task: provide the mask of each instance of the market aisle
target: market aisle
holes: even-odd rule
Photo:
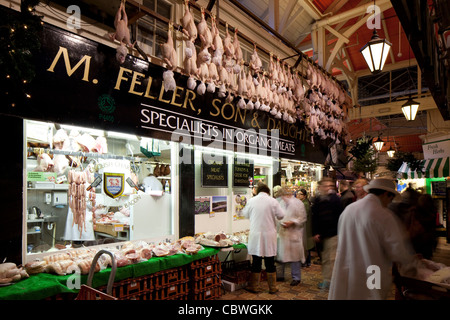
[[[260,285],[264,291],[258,294],[254,294],[249,292],[244,289],[240,289],[233,292],[228,292],[219,299],[224,300],[327,300],[328,294],[328,290],[320,290],[317,286],[321,281],[321,265],[312,264],[311,267],[302,269],[302,281],[300,285],[296,286],[290,286],[291,279],[290,272],[290,267],[286,267],[286,277],[284,282],[277,282],[278,286],[279,292],[275,294],[269,294],[267,281],[262,281]]]
[[[321,281],[321,266],[317,256],[313,258],[313,264],[308,268],[302,268],[302,281],[300,285],[296,286],[290,286],[291,279],[290,274],[290,265],[286,269],[286,278],[284,282],[278,282],[279,293],[273,295],[268,293],[268,286],[267,281],[261,282],[261,287],[264,291],[258,294],[254,294],[249,292],[244,289],[240,289],[233,292],[227,292],[221,296],[220,300],[326,300],[328,297],[328,290],[319,289],[318,285]],[[433,261],[443,263],[450,267],[450,245],[444,237],[439,238],[437,247],[433,257]],[[388,300],[395,300],[395,287],[393,284],[391,293],[388,298]]]

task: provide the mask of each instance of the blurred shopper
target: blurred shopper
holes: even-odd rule
[[[375,179],[363,188],[370,193],[362,199],[350,204],[344,211],[339,219],[338,232],[339,239],[336,262],[334,268],[329,295],[329,299],[337,300],[352,299],[358,300],[371,299],[386,299],[392,285],[392,278],[391,271],[393,262],[400,263],[401,266],[410,266],[415,261],[413,249],[405,241],[405,232],[401,225],[401,223],[387,206],[397,194],[395,182],[387,179]]]
[[[296,197],[303,202],[305,208],[306,214],[307,219],[303,234],[303,242],[305,250],[305,254],[306,256],[304,266],[309,267],[311,266],[311,252],[315,247],[315,243],[313,239],[312,230],[312,223],[311,204],[308,198],[308,194],[306,189],[301,189],[297,192]]]
[[[287,263],[290,263],[291,269],[292,282],[289,285],[294,286],[300,284],[301,280],[301,263],[305,261],[305,256],[303,242],[303,231],[307,218],[304,203],[293,196],[293,192],[285,187],[280,190],[280,195],[282,199],[282,207],[285,212],[285,216],[280,223],[277,261],[281,263],[277,272],[279,279],[284,279],[285,267]]]
[[[259,286],[260,276],[262,264],[262,259],[264,259],[269,285],[269,293],[274,293],[278,291],[276,284],[276,275],[275,258],[277,254],[277,241],[276,220],[280,220],[284,218],[284,213],[278,201],[270,196],[270,190],[266,184],[262,183],[258,183],[256,189],[256,196],[250,199],[243,210],[243,215],[250,220],[250,231],[248,241],[248,254],[252,255],[251,277],[249,283],[246,289],[251,292],[256,293],[260,291]]]
[[[364,190],[364,186],[368,184],[369,182],[367,179],[363,178],[358,178],[353,184],[353,188],[355,193],[356,199],[355,201],[359,200],[365,197],[368,193]]]
[[[339,190],[341,203],[343,210],[349,204],[355,201],[356,199],[355,193],[350,189],[349,182],[346,180],[340,180],[339,183]]]
[[[342,212],[342,208],[340,198],[336,193],[334,180],[326,177],[319,181],[318,186],[318,192],[312,205],[312,230],[314,242],[321,244],[321,257],[323,282],[319,283],[319,288],[326,289],[329,287],[335,260],[338,239],[337,234],[337,227],[339,218]]]
[[[399,217],[407,231],[410,240],[415,252],[421,255],[426,259],[431,259],[434,251],[437,245],[436,226],[435,222],[437,209],[434,204],[432,197],[428,194],[422,194],[409,186],[406,190],[401,193],[401,201],[390,203],[389,208]]]

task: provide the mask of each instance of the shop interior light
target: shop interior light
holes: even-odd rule
[[[120,132],[106,131],[107,137],[119,139],[124,139],[130,141],[137,141],[139,140],[137,136],[136,135],[121,133]]]
[[[392,145],[389,150],[387,152],[388,156],[391,158],[394,156],[395,152],[395,151],[392,147]]]
[[[360,49],[360,51],[369,67],[370,71],[374,74],[381,72],[383,68],[392,45],[390,42],[385,39],[381,39],[378,35],[376,29],[374,29],[372,38],[365,46]]]
[[[384,141],[378,136],[377,140],[373,142],[373,144],[375,148],[377,151],[381,151],[382,148],[384,144]]]
[[[402,110],[404,115],[407,120],[408,121],[412,121],[415,119],[418,109],[420,105],[419,103],[411,99],[411,96],[406,103],[402,105]]]

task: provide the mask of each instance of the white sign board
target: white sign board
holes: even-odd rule
[[[450,140],[441,140],[439,141],[425,143],[421,146],[423,147],[424,159],[431,159],[449,157],[450,155]]]

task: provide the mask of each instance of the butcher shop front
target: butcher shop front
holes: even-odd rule
[[[218,265],[222,247],[245,249],[249,223],[241,214],[253,186],[260,180],[272,187],[276,185],[303,186],[312,192],[324,169],[323,164],[333,162],[331,147],[337,137],[314,140],[304,123],[259,110],[239,106],[240,97],[220,97],[217,92],[200,93],[188,87],[188,76],[174,72],[175,87],[168,89],[165,77],[166,69],[128,54],[123,62],[116,58],[116,50],[73,33],[45,24],[41,33],[41,49],[36,58],[36,76],[25,97],[7,97],[8,106],[1,109],[2,126],[14,124],[9,143],[14,156],[10,157],[7,165],[13,169],[3,177],[11,188],[2,195],[10,211],[9,224],[2,224],[2,237],[9,246],[1,246],[1,256],[28,266],[31,274],[50,273],[68,278],[70,266],[59,263],[51,268],[43,266],[58,261],[74,260],[74,256],[91,258],[100,248],[114,253],[118,270],[117,279],[125,281],[130,275],[147,277],[149,273],[169,269],[176,273],[178,281],[175,292],[148,296],[150,291],[140,290],[141,298],[160,299],[186,297],[187,276],[183,265],[211,266],[213,272],[220,273]],[[95,283],[95,287],[106,285],[112,261],[102,258],[97,271],[106,270]],[[208,246],[194,240],[194,235],[215,239],[217,246]],[[51,295],[78,292],[70,289],[51,291]],[[6,297],[25,298],[22,293],[12,290]],[[296,178],[290,173],[297,166],[304,173]],[[90,266],[81,264],[81,275],[87,275]],[[204,299],[205,292],[200,290],[194,298]],[[163,260],[181,252],[181,257]],[[39,298],[48,298],[44,292],[39,292]],[[213,280],[214,291],[221,286]],[[27,283],[40,280],[32,276]],[[131,294],[123,294],[121,298],[131,298]],[[233,259],[239,259],[237,252],[233,252]]]

